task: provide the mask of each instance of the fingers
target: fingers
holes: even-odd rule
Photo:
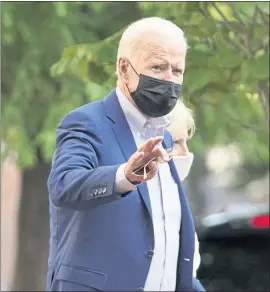
[[[164,148],[162,147],[155,147],[152,151],[152,155],[156,157],[160,157],[163,161],[163,162],[167,162],[171,159],[170,158],[168,154]]]
[[[149,162],[142,164],[144,165],[138,166],[140,167],[133,168],[133,173],[137,174],[144,168],[148,168],[148,166],[151,162],[155,160],[155,161],[159,160],[155,157],[153,157],[153,158],[148,161]]]
[[[125,169],[126,173],[131,173],[133,171],[135,164],[136,166],[143,157],[144,156],[144,152],[140,152],[138,151],[136,152],[132,155],[128,161],[128,162]]]
[[[138,151],[143,152],[141,151],[146,152],[151,152],[157,144],[158,145],[163,139],[163,137],[159,136],[160,137],[151,138],[144,143],[138,150]]]
[[[148,164],[147,167],[143,168],[140,172],[136,173],[134,173],[134,165],[138,164],[138,162],[144,154],[143,152],[135,152],[131,157],[125,167],[125,174],[127,178],[130,182],[142,182],[147,181],[153,178],[156,174],[158,169],[158,165],[157,162],[153,161]]]
[[[134,182],[145,182],[152,179],[157,173],[158,171],[158,163],[154,161],[153,161],[148,165],[147,169],[145,168],[138,174],[131,173],[129,176],[129,179]]]
[[[151,179],[157,174],[158,170],[158,163],[156,161],[152,161],[149,165],[149,171],[147,175],[147,180],[150,180]]]
[[[151,179],[157,174],[158,168],[157,157],[161,157],[163,161],[169,161],[169,157],[167,153],[163,148],[157,146],[163,139],[163,137],[157,137],[155,138],[151,138],[140,147],[137,152],[132,155],[128,161],[125,167],[125,174],[128,180],[132,182],[142,182],[147,181]],[[139,166],[142,169],[137,172],[134,172]]]
[[[142,157],[141,164],[139,165],[143,165],[147,163],[153,158],[156,157],[157,159],[159,155],[160,156],[164,158],[162,159],[167,159],[159,150],[155,150],[155,152],[153,152],[153,149],[157,148],[158,149],[157,145],[163,140],[163,137],[158,137],[154,138],[151,138],[141,146],[138,150],[139,152],[143,152],[146,154]],[[162,148],[161,146],[160,148]]]

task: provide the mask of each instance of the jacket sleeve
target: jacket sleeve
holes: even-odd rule
[[[122,197],[114,191],[115,179],[117,170],[120,165],[98,166],[98,150],[103,146],[100,132],[86,114],[77,111],[73,111],[64,117],[57,129],[56,138],[56,150],[54,156],[51,170],[48,180],[48,188],[50,200],[55,206],[81,210],[87,210],[103,204],[114,202]]]

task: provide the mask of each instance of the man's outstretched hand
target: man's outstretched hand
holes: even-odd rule
[[[151,138],[144,143],[130,158],[127,163],[125,167],[125,174],[127,179],[132,183],[137,182],[142,182],[150,180],[157,174],[158,168],[158,163],[157,161],[159,157],[164,161],[169,161],[169,157],[165,150],[161,147],[156,146],[163,140],[163,137],[157,137],[155,138]],[[134,173],[134,170],[138,169],[141,166],[153,159],[147,166],[147,170],[144,174],[143,169],[141,173]]]

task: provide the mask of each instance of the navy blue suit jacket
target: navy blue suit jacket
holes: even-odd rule
[[[47,291],[141,291],[145,283],[151,261],[151,254],[147,251],[154,250],[154,238],[151,218],[152,214],[148,191],[146,183],[140,184],[137,189],[121,196],[115,192],[114,188],[116,172],[119,166],[127,161],[136,150],[136,145],[129,127],[121,108],[114,89],[104,100],[88,104],[76,109],[65,116],[57,128],[56,149],[48,182],[51,221],[50,219],[50,245],[49,266],[47,278]],[[177,291],[204,291],[199,281],[192,277],[194,246],[194,225],[191,213],[175,167],[171,160],[170,165],[172,174],[178,186],[182,212],[180,236],[180,244],[177,273]],[[170,134],[166,132],[163,144],[166,148],[172,147],[172,140]]]

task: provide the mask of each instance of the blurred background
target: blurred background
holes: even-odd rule
[[[46,183],[55,144],[55,130],[63,115],[78,106],[104,97],[115,85],[116,79],[115,68],[117,45],[123,29],[130,23],[143,17],[158,16],[170,19],[184,30],[190,47],[187,58],[187,68],[184,79],[183,98],[196,115],[197,130],[194,138],[189,142],[189,148],[195,155],[195,160],[189,177],[184,185],[193,214],[199,238],[202,261],[198,275],[207,291],[269,291],[269,89],[269,2],[1,2],[1,62],[2,68],[1,91],[2,99],[1,126],[1,290],[26,291],[44,291],[47,268],[49,233],[48,197]]]

